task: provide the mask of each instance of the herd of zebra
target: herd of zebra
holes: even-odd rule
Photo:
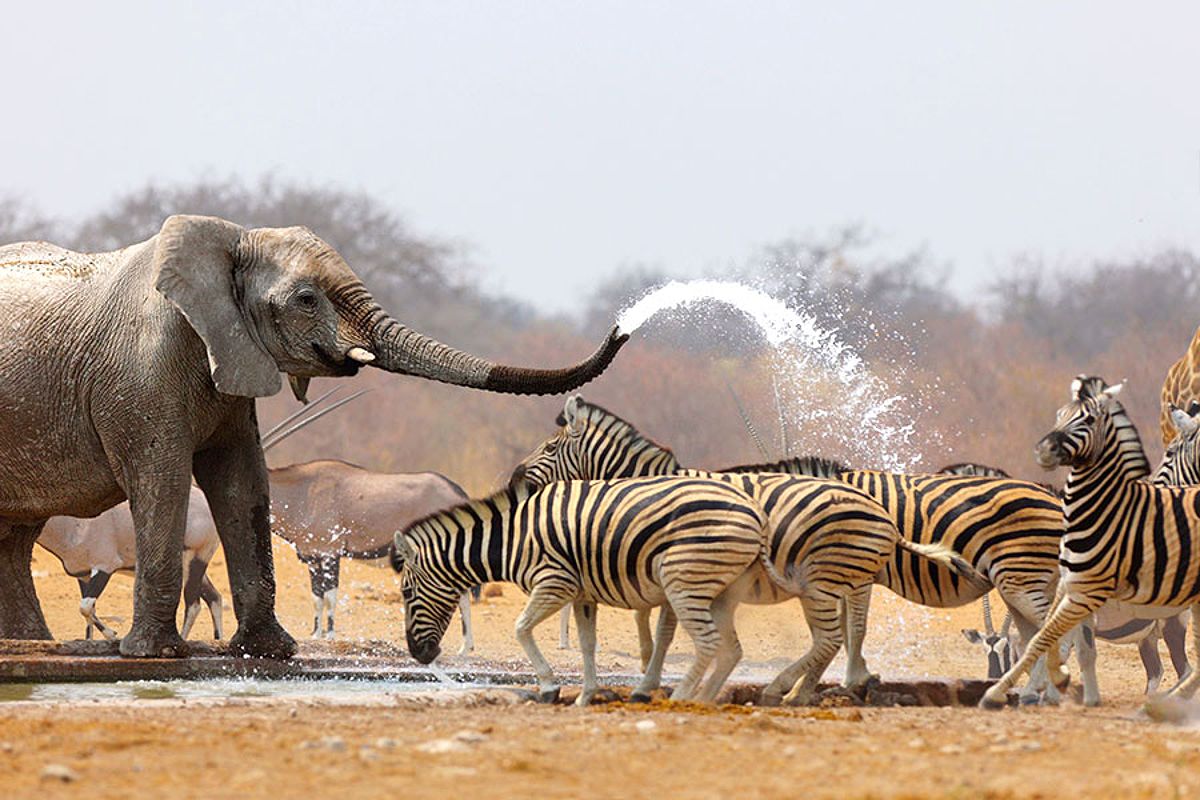
[[[742,654],[732,616],[738,603],[771,604],[798,597],[813,640],[808,651],[767,685],[761,702],[802,704],[812,700],[825,669],[843,644],[847,651],[846,685],[859,686],[872,676],[861,654],[873,584],[880,584],[912,602],[935,607],[959,606],[997,590],[1019,635],[1020,655],[987,691],[981,705],[999,708],[1016,682],[1028,672],[1021,702],[1056,701],[1069,679],[1060,645],[1073,644],[1081,670],[1084,704],[1100,703],[1093,629],[1086,623],[1096,612],[1125,615],[1126,625],[1098,627],[1112,639],[1145,638],[1146,630],[1166,631],[1180,680],[1171,692],[1190,697],[1200,680],[1182,654],[1186,612],[1200,613],[1200,507],[1200,462],[1200,406],[1169,410],[1174,433],[1161,466],[1152,478],[1139,436],[1117,397],[1121,389],[1096,377],[1080,376],[1036,452],[1040,466],[1070,468],[1063,491],[972,465],[955,465],[948,474],[910,475],[848,468],[827,459],[806,457],[708,472],[682,467],[671,453],[616,415],[575,395],[567,400],[554,434],[517,466],[504,490],[422,519],[396,534],[393,562],[401,577],[409,652],[423,664],[433,660],[463,591],[481,582],[514,582],[530,596],[516,624],[516,637],[534,665],[543,699],[557,698],[559,684],[531,634],[534,627],[569,606],[578,625],[585,677],[578,704],[588,704],[598,688],[594,655],[597,605],[637,610],[645,673],[633,696],[643,699],[660,686],[663,658],[678,624],[692,637],[696,657],[671,697],[712,702]],[[648,614],[661,607],[656,632],[651,635]],[[1149,690],[1158,685],[1148,660]]]

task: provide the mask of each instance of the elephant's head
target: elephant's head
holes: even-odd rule
[[[406,327],[383,310],[336,251],[306,228],[246,229],[218,218],[178,215],[167,218],[154,244],[155,285],[182,313],[206,345],[213,382],[222,393],[253,397],[275,394],[281,386],[279,372],[287,373],[300,400],[311,377],[352,375],[363,365],[469,387],[514,394],[552,394],[566,392],[600,375],[629,336],[614,328],[601,348],[583,362],[564,369],[538,369],[504,366],[457,350]]]

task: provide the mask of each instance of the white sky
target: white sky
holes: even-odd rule
[[[1078,263],[1090,257],[1138,255],[1166,243],[1200,248],[1200,5],[1188,3],[815,3],[583,2],[94,3],[71,5],[6,1],[0,15],[0,83],[5,111],[0,130],[0,193],[25,197],[51,216],[75,218],[148,181],[275,173],[279,176],[366,190],[405,215],[417,231],[464,239],[490,288],[517,294],[549,310],[572,309],[575,297],[616,266],[641,260],[683,273],[743,260],[757,244],[858,220],[882,236],[880,247],[896,254],[921,245],[953,266],[956,286],[966,292],[985,283],[1017,252],[1043,253],[1051,262]]]

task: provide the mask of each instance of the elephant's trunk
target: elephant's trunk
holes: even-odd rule
[[[370,365],[392,372],[416,376],[461,386],[512,394],[558,394],[571,391],[595,378],[605,370],[628,336],[615,327],[601,347],[587,359],[573,366],[559,369],[538,369],[501,365],[455,349],[409,328],[391,317],[378,306],[364,288],[354,292],[347,302],[351,323],[375,357]]]

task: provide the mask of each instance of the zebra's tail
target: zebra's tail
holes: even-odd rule
[[[897,541],[897,547],[933,561],[949,569],[965,581],[981,590],[989,590],[992,585],[990,580],[966,560],[961,554],[942,543],[923,544],[912,542],[900,537]]]

